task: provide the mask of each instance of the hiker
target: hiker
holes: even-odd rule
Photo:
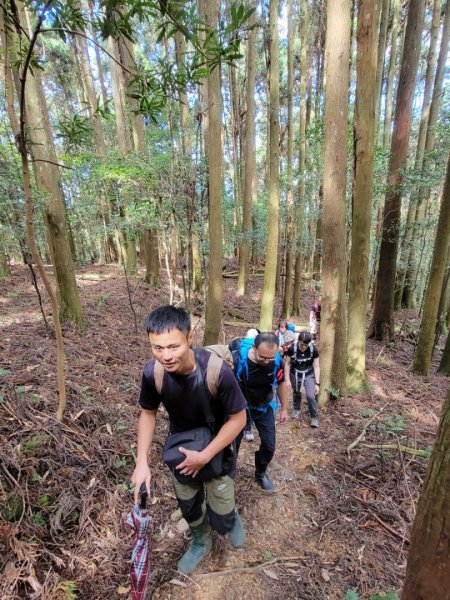
[[[310,332],[313,340],[315,340],[320,331],[321,313],[321,296],[319,296],[317,300],[312,304],[310,314],[309,320],[310,324]]]
[[[183,309],[169,305],[156,308],[146,319],[146,327],[154,358],[144,366],[139,403],[141,408],[138,426],[136,467],[132,476],[136,500],[143,482],[149,491],[151,474],[147,459],[153,439],[158,409],[161,403],[167,411],[170,421],[170,432],[174,437],[181,432],[187,437],[201,427],[207,430],[210,425],[214,428],[215,436],[203,450],[199,451],[185,449],[181,444],[175,450],[182,462],[171,470],[172,482],[181,513],[189,525],[192,535],[191,545],[178,562],[178,570],[186,574],[192,572],[211,549],[212,543],[210,526],[222,535],[228,533],[231,544],[237,548],[244,545],[245,535],[241,519],[235,507],[235,483],[236,456],[235,439],[243,430],[246,419],[246,403],[232,370],[224,361],[204,348],[191,350],[192,335],[190,317]],[[209,366],[214,357],[218,362],[216,395],[212,395],[209,385]],[[202,469],[210,469],[218,456],[221,460],[219,473],[209,480],[201,481]],[[163,450],[164,458],[166,446],[173,436],[169,435]],[[168,455],[173,449],[167,449]]]
[[[262,490],[268,493],[275,492],[273,483],[267,474],[267,468],[273,457],[275,450],[276,437],[275,426],[275,411],[277,390],[281,405],[280,424],[288,421],[287,406],[287,399],[284,375],[284,362],[278,352],[278,339],[272,332],[258,334],[254,340],[244,340],[239,350],[235,352],[234,360],[236,377],[247,401],[247,408],[250,417],[257,429],[260,437],[260,447],[255,453],[255,478]],[[238,449],[243,436],[239,436],[237,441]]]
[[[277,336],[279,348],[279,352],[285,357],[289,347],[294,343],[295,339],[295,326],[288,323],[287,319],[280,319],[277,330],[275,331],[275,335]]]
[[[286,358],[286,370],[287,386],[292,388],[294,409],[292,416],[296,419],[300,418],[301,400],[301,388],[304,386],[311,419],[311,427],[316,428],[319,426],[318,415],[318,406],[316,397],[319,392],[320,380],[319,352],[312,340],[311,334],[306,331],[302,331],[299,335],[298,341],[289,349]]]

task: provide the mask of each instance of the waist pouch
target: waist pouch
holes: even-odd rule
[[[198,473],[195,478],[189,475],[182,474],[175,468],[186,459],[186,456],[179,451],[179,447],[194,451],[200,452],[209,445],[213,438],[212,430],[207,425],[182,432],[173,433],[168,436],[164,444],[162,451],[162,458],[164,462],[170,469],[178,481],[182,483],[204,482],[212,479],[221,476],[224,468],[224,450],[221,451],[210,460]]]

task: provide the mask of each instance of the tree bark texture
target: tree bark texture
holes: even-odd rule
[[[412,116],[412,107],[421,43],[425,9],[425,0],[411,0],[408,13],[405,38],[397,96],[392,140],[387,192],[383,216],[383,225],[374,313],[370,334],[378,340],[391,339],[394,333],[394,321],[393,317],[397,253],[398,247],[403,175],[402,171],[407,162]]]
[[[437,45],[441,12],[441,0],[434,0],[433,15],[430,36],[430,43],[427,62],[424,93],[415,162],[415,170],[419,172],[422,166],[432,97],[434,74],[437,58]],[[417,186],[412,191],[409,203],[404,236],[402,242],[401,253],[399,263],[395,296],[395,309],[401,308],[406,275],[410,252],[414,250],[411,248],[414,223],[417,205]]]
[[[282,309],[282,315],[286,318],[290,318],[292,295],[292,274],[294,262],[294,250],[293,205],[293,177],[292,173],[293,159],[294,126],[293,117],[293,79],[294,71],[293,67],[294,57],[294,23],[292,7],[292,0],[289,0],[287,13],[288,27],[287,70],[287,163],[286,167],[287,175],[287,203],[286,210],[287,214],[286,237],[285,243],[286,249],[285,278],[285,282]],[[305,40],[302,40],[302,44],[305,44]]]
[[[378,39],[377,64],[376,78],[375,91],[376,95],[375,104],[375,121],[378,125],[382,90],[383,77],[386,47],[387,35],[389,20],[390,4],[390,0],[383,0],[382,5],[379,30]]]
[[[327,0],[327,25],[325,55],[326,83],[324,128],[323,237],[322,292],[321,361],[321,383],[319,400],[322,404],[327,401],[329,387],[336,387],[336,382],[345,379],[345,362],[341,373],[336,373],[337,354],[334,349],[339,345],[339,353],[345,361],[346,337],[338,321],[342,320],[342,305],[345,295],[346,267],[345,236],[345,199],[347,148],[347,127],[350,41],[350,13],[351,9],[349,0]],[[339,328],[343,337],[337,339],[336,333]],[[331,379],[336,374],[337,380]]]
[[[427,178],[427,174],[432,167],[433,161],[431,153],[434,148],[435,141],[436,127],[441,106],[444,76],[450,37],[450,11],[447,4],[442,33],[432,97],[429,114],[422,167],[422,180]],[[424,243],[423,226],[425,220],[430,192],[429,186],[425,183],[419,187],[414,227],[412,237],[418,241],[417,247],[422,248]],[[415,302],[415,291],[419,263],[415,252],[411,252],[409,258],[402,302],[408,308],[413,306]]]
[[[44,197],[44,215],[55,272],[55,276],[57,285],[61,320],[70,320],[83,330],[84,318],[75,278],[75,274],[69,236],[66,223],[66,207],[61,185],[61,181],[56,151],[52,135],[47,104],[45,98],[39,70],[35,69],[26,74],[25,115],[27,142],[32,158],[35,177],[38,187]],[[18,3],[21,24],[24,30],[29,32],[23,4]],[[19,96],[21,90],[17,90]]]
[[[429,279],[425,297],[424,306],[416,351],[412,370],[417,374],[428,375],[434,346],[434,337],[438,313],[441,292],[447,260],[447,256],[450,240],[450,155],[448,158],[446,178],[442,200]]]
[[[223,246],[222,239],[222,141],[222,106],[220,66],[217,66],[209,75],[207,79],[208,99],[208,127],[205,133],[206,149],[208,164],[209,232],[209,252],[208,287],[206,308],[204,341],[205,345],[217,343],[220,332],[223,304],[222,263]],[[219,15],[219,0],[209,0],[205,4],[205,22],[210,29],[216,29]]]
[[[247,47],[247,69],[246,92],[246,116],[245,139],[244,172],[243,214],[242,225],[242,241],[239,252],[239,274],[237,288],[237,295],[244,295],[248,293],[248,285],[250,254],[250,248],[252,228],[252,209],[256,199],[256,134],[255,121],[256,115],[255,92],[256,68],[256,28],[249,32]],[[252,25],[256,17],[252,16]]]
[[[395,71],[397,56],[398,39],[399,35],[399,22],[400,0],[392,0],[392,16],[391,35],[390,54],[388,71],[386,83],[385,108],[385,112],[383,138],[383,150],[387,153],[389,149],[391,137],[392,119],[392,110],[394,98],[394,87]]]
[[[359,0],[357,38],[357,88],[353,131],[354,135],[354,166],[352,208],[352,238],[350,268],[347,368],[347,388],[356,390],[366,386],[365,362],[369,256],[373,183],[373,164],[376,123],[376,103],[377,91],[376,87],[377,53],[376,32],[380,8],[380,0]]]
[[[401,596],[401,600],[450,600],[449,576],[450,570],[450,521],[449,517],[450,511],[450,392],[445,401],[438,431],[426,477],[418,504],[412,533],[404,587]]]
[[[307,59],[308,6],[307,1],[302,0],[301,5],[300,32],[301,43],[300,66],[300,105],[299,144],[298,183],[296,193],[296,199],[294,215],[295,237],[294,241],[296,250],[294,277],[294,284],[292,304],[292,315],[300,316],[301,283],[302,263],[302,241],[303,225],[305,218],[305,172],[306,150],[306,77],[308,68]]]
[[[279,142],[280,133],[279,114],[279,46],[278,23],[278,0],[270,0],[269,13],[270,57],[269,82],[269,130],[270,134],[269,157],[268,213],[267,235],[264,278],[261,304],[260,331],[272,331],[273,310],[275,295],[276,278],[279,232],[279,161],[280,157]]]

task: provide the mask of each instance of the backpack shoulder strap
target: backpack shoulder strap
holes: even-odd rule
[[[213,398],[217,397],[218,391],[219,377],[222,366],[224,362],[223,359],[213,352],[211,352],[209,358],[207,365],[206,376],[206,380],[208,388],[210,393]]]
[[[273,386],[276,387],[278,386],[277,376],[279,369],[280,371],[281,363],[281,356],[279,352],[277,352],[275,357],[274,366],[273,382]]]
[[[164,374],[164,368],[161,363],[157,360],[155,358],[154,371],[154,380],[156,391],[157,391],[160,396],[161,394],[162,389]]]

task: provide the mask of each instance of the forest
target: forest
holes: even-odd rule
[[[142,367],[152,357],[143,322],[149,311],[165,303],[183,307],[191,314],[195,347],[228,342],[252,327],[274,332],[281,316],[307,330],[311,304],[320,299],[320,429],[314,432],[300,419],[277,425],[277,447],[272,471],[278,494],[264,498],[251,481],[253,445],[242,443],[235,495],[248,534],[245,549],[233,552],[218,535],[210,558],[192,575],[184,578],[173,566],[188,538],[160,453],[169,424],[160,418],[150,454],[153,471],[151,495],[151,577],[148,597],[163,599],[235,599],[450,600],[450,393],[450,95],[448,61],[450,8],[445,0],[0,0],[0,598],[67,600],[130,597],[129,565],[132,540],[122,523],[133,502],[130,478],[136,456],[136,427]]]

